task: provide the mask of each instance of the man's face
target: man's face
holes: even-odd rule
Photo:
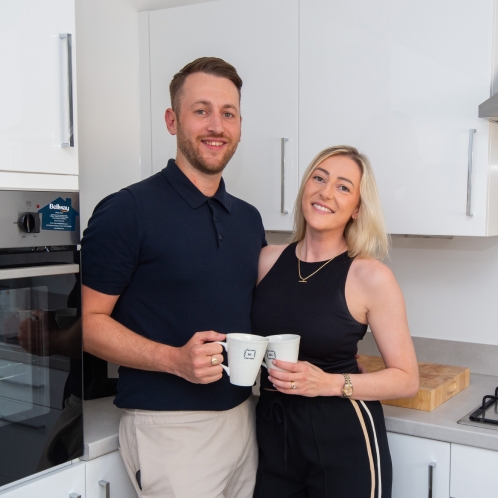
[[[193,73],[186,78],[180,97],[180,108],[177,116],[170,109],[166,113],[166,122],[170,133],[177,135],[177,144],[178,154],[188,161],[194,168],[203,173],[211,175],[220,173],[225,167],[235,152],[241,136],[241,122],[239,96],[236,86],[228,79],[203,73]]]

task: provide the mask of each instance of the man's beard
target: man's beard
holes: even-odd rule
[[[188,138],[183,132],[182,128],[178,125],[177,134],[177,144],[178,148],[192,166],[199,171],[205,174],[211,175],[215,175],[222,172],[234,154],[237,148],[237,143],[233,144],[225,138],[227,141],[225,146],[226,150],[219,163],[214,165],[206,163],[195,146],[194,142],[188,139]],[[222,137],[217,137],[213,135],[208,138],[215,140]]]

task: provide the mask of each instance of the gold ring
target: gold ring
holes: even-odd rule
[[[291,387],[292,389],[296,389],[296,386],[294,382],[292,380],[291,383]]]
[[[211,365],[214,366],[218,364],[218,361],[216,357],[212,356],[211,357]]]

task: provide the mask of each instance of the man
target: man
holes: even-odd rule
[[[167,131],[177,136],[177,156],[160,173],[105,198],[96,208],[82,241],[84,347],[86,351],[121,365],[116,405],[124,410],[120,426],[121,454],[139,496],[181,498],[252,497],[255,478],[257,456],[251,388],[233,386],[222,372],[222,346],[213,342],[223,340],[227,332],[251,332],[250,311],[260,249],[266,243],[261,218],[255,207],[227,194],[221,174],[237,147],[241,134],[240,95],[242,81],[232,66],[218,58],[201,58],[187,65],[173,79],[170,86],[172,108],[165,111]]]

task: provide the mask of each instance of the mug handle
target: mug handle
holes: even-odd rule
[[[214,342],[219,344],[223,346],[226,351],[228,352],[228,344],[225,342],[218,341],[214,341]],[[228,376],[230,376],[229,367],[226,366],[220,363],[219,365],[224,369]]]

